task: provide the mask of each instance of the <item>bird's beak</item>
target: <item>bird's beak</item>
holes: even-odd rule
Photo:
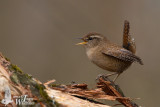
[[[88,43],[86,42],[82,42],[80,43],[75,44],[77,45],[84,45]]]

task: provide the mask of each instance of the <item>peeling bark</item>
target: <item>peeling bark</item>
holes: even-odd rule
[[[138,107],[138,105],[131,101],[129,98],[125,97],[120,88],[107,78],[103,77],[100,77],[96,89],[88,89],[87,84],[80,84],[64,85],[60,85],[54,84],[55,80],[49,81],[48,82],[43,84],[38,80],[34,78],[30,75],[23,72],[20,68],[13,64],[6,58],[1,54],[0,55],[0,103],[0,107],[6,106],[5,105],[5,104],[9,107],[14,107],[18,106],[16,101],[20,101],[14,96],[20,96],[18,97],[24,96],[28,98],[32,98],[33,102],[34,102],[32,106],[41,107],[111,107],[108,105],[106,105],[100,102],[100,99],[114,101],[118,101],[125,106],[130,107]],[[9,93],[11,94],[8,94],[8,98],[5,94]]]

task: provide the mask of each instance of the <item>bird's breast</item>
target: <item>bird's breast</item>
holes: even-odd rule
[[[97,53],[98,52],[96,46],[95,48],[91,48],[86,50],[87,55],[90,60],[92,61],[95,57]]]
[[[127,62],[124,62],[115,58],[102,54],[98,49],[94,48],[93,48],[89,50],[87,50],[87,55],[90,60],[95,64],[101,68],[112,72],[121,72],[125,70],[125,69],[129,67],[130,64],[127,64]]]

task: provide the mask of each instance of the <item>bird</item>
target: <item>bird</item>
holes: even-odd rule
[[[143,65],[141,58],[136,55],[135,56],[136,48],[134,40],[129,33],[130,25],[129,27],[129,23],[126,19],[124,25],[123,41],[123,45],[121,46],[114,43],[109,40],[103,35],[99,33],[93,32],[87,34],[81,38],[84,41],[76,45],[82,45],[85,47],[87,56],[88,56],[89,60],[99,67],[103,69],[114,73],[106,75],[106,77],[113,76],[111,75],[116,75],[116,76],[113,80],[114,83],[121,73],[129,68],[133,62],[137,62],[142,65]]]

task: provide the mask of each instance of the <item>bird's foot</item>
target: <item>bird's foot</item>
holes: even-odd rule
[[[101,78],[102,76],[102,78],[106,75],[102,74],[100,74],[96,77],[96,81],[100,79],[98,78]]]
[[[99,74],[96,78],[96,80],[99,80],[99,78],[102,78],[107,81],[107,80],[111,80],[107,78],[112,75],[110,74],[105,75],[103,74]]]
[[[99,74],[96,79],[97,80],[99,80],[99,78],[102,78],[107,81],[112,81],[107,77],[113,76],[111,75],[116,75],[118,73],[114,73],[105,75],[103,74]],[[116,79],[113,80],[113,81],[114,82]]]

